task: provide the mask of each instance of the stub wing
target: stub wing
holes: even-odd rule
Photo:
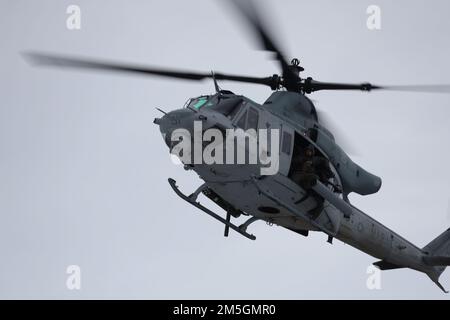
[[[374,263],[373,264],[381,270],[388,270],[404,268],[403,266],[398,265],[388,262],[384,260],[381,260]]]

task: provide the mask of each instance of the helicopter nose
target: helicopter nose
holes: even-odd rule
[[[170,147],[171,145],[171,136],[174,130],[179,129],[185,129],[189,131],[193,128],[193,123],[195,114],[192,110],[186,109],[175,110],[170,112],[166,114],[160,118],[155,118],[153,122],[158,125],[159,125],[160,131],[164,138],[166,144]]]

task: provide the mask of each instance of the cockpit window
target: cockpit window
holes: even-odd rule
[[[211,109],[221,113],[226,116],[230,119],[233,119],[242,106],[242,98],[240,97],[233,97],[231,98],[224,98],[220,99],[217,101],[215,101],[215,104],[211,106]]]
[[[202,96],[188,100],[185,105],[186,107],[198,110],[202,108],[210,108],[210,109],[221,113],[231,119],[233,119],[243,105],[243,99],[240,97],[225,97],[218,95],[211,95],[209,96]]]
[[[205,98],[199,98],[193,105],[194,108],[197,109],[198,109],[204,105],[207,101],[207,99]]]
[[[210,96],[200,96],[202,97],[194,98],[190,99],[190,100],[187,106],[189,108],[199,109],[208,101],[209,97]]]
[[[217,103],[216,98],[217,100],[216,95],[203,95],[205,96],[201,96],[194,98],[189,99],[185,104],[185,107],[188,108],[199,109],[203,107],[207,107],[215,105]]]
[[[185,108],[197,109],[197,110],[205,106],[207,107],[213,105],[214,105],[214,96],[199,96],[201,97],[193,98],[189,99],[184,105]]]

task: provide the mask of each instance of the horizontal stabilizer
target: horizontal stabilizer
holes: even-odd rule
[[[405,268],[402,266],[390,263],[384,260],[381,260],[374,263],[372,264],[376,266],[381,270],[390,270],[394,269]]]

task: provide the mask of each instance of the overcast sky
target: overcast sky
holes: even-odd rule
[[[410,270],[395,270],[382,272],[381,290],[367,290],[367,268],[375,259],[339,241],[329,246],[323,233],[313,233],[307,238],[281,228],[257,222],[248,229],[258,240],[251,241],[233,232],[224,239],[222,225],[181,200],[170,189],[166,178],[174,177],[187,194],[202,182],[194,174],[172,164],[158,129],[151,121],[159,114],[154,107],[170,110],[178,108],[190,97],[213,92],[214,88],[211,82],[193,83],[165,79],[97,74],[32,68],[18,55],[23,49],[75,54],[153,65],[264,76],[279,72],[266,53],[254,50],[255,42],[245,27],[221,1],[156,1],[56,0],[50,1],[0,0],[0,36],[1,40],[0,84],[0,298],[165,298],[198,299],[231,298],[260,299],[357,298],[368,299],[391,298],[448,298],[423,274]],[[417,84],[450,83],[449,1],[397,1],[333,0],[305,1],[260,1],[269,13],[275,34],[289,57],[298,57],[306,69],[305,74],[323,81],[370,81],[377,84]],[[419,246],[423,246],[449,227],[450,163],[449,140],[450,95],[390,93],[322,92],[311,95],[317,107],[331,115],[359,151],[354,160],[369,171],[383,178],[383,186],[376,195],[349,197],[356,206]],[[220,85],[262,103],[271,92],[265,87],[224,82]],[[381,7],[381,30],[371,31],[366,26],[366,9],[371,3]],[[68,30],[66,9],[71,3],[81,7],[81,30]],[[70,264],[81,267],[81,290],[68,290],[66,269]],[[449,272],[440,278],[444,286],[450,290]]]

